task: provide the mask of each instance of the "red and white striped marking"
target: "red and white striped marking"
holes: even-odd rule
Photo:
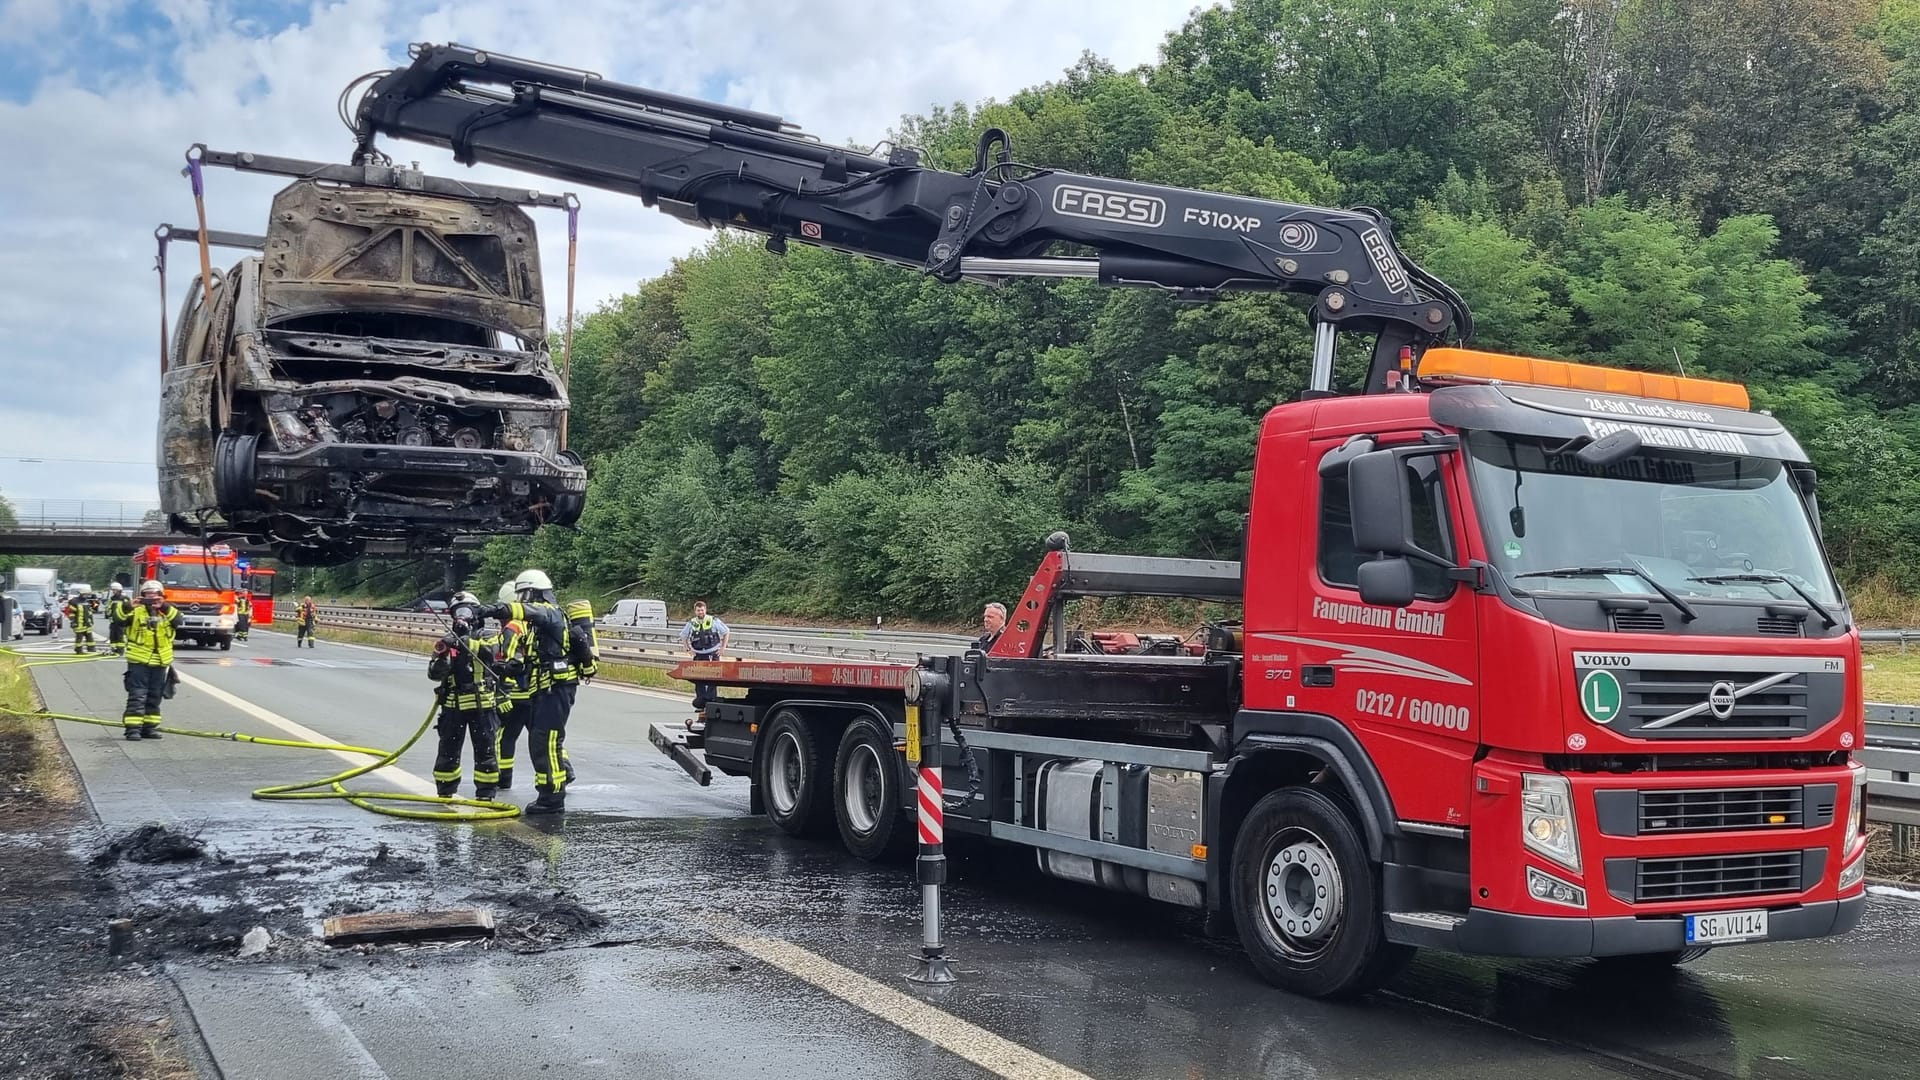
[[[943,843],[944,823],[944,808],[942,792],[941,769],[937,767],[922,767],[919,771],[917,788],[918,800],[918,822],[919,842],[923,845],[938,845]]]

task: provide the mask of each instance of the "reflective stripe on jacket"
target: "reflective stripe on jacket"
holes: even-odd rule
[[[498,638],[476,635],[465,640],[463,654],[455,662],[445,653],[436,653],[430,664],[429,674],[438,676],[439,685],[444,691],[443,708],[466,711],[496,708],[497,699],[489,677],[488,664],[499,645]]]
[[[157,611],[149,612],[144,605],[137,605],[131,614],[125,637],[126,657],[130,665],[169,667],[173,659],[173,649],[180,613],[177,607],[164,603]]]

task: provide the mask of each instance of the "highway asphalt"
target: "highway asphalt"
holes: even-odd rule
[[[62,733],[108,833],[160,820],[209,841],[220,859],[117,870],[144,917],[195,911],[267,926],[275,945],[247,961],[220,950],[163,956],[223,1077],[976,1077],[1891,1077],[1909,1077],[1919,1056],[1920,896],[1876,891],[1861,929],[1842,939],[1718,951],[1678,972],[1624,979],[1585,963],[1512,962],[1426,954],[1389,990],[1352,1004],[1303,1001],[1262,985],[1233,944],[1204,940],[1183,913],[1039,877],[1018,853],[961,851],[947,899],[947,934],[962,981],[929,991],[903,979],[919,934],[910,866],[861,864],[825,844],[790,839],[746,812],[746,783],[719,776],[702,790],[647,744],[646,724],[687,715],[684,702],[596,685],[583,690],[568,741],[580,775],[565,818],[478,826],[395,822],[334,801],[271,805],[250,799],[252,788],[336,772],[346,764],[334,755],[191,738],[126,744],[115,731],[70,725]],[[431,699],[422,658],[331,643],[296,651],[285,636],[259,633],[230,653],[182,650],[183,687],[165,709],[169,724],[276,735],[304,729],[349,743],[392,746],[416,728]],[[364,952],[329,950],[316,938],[321,917],[353,909],[412,910],[489,904],[520,933],[519,943],[440,945]],[[119,713],[119,663],[41,667],[35,674],[51,709],[107,716]],[[561,915],[515,909],[559,893],[604,917],[606,923],[569,932]],[[419,791],[433,755],[423,742],[381,783]]]

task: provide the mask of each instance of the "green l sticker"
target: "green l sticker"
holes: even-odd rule
[[[1583,679],[1580,688],[1581,706],[1586,715],[1596,723],[1606,725],[1617,717],[1622,701],[1622,689],[1617,679],[1611,672],[1604,670],[1593,670]]]

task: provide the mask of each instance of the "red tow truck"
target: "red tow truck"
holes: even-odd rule
[[[1057,533],[993,647],[897,665],[744,661],[680,664],[676,676],[733,689],[706,707],[699,739],[654,735],[682,765],[751,778],[752,807],[792,834],[835,833],[853,855],[878,860],[911,844],[916,801],[903,745],[920,745],[949,775],[949,830],[1032,849],[1043,873],[1205,911],[1210,932],[1236,935],[1264,978],[1303,995],[1349,995],[1380,984],[1419,946],[1489,954],[1680,963],[1710,948],[1845,933],[1864,905],[1864,729],[1858,634],[1819,540],[1815,475],[1797,441],[1737,385],[1475,351],[1465,302],[1403,254],[1384,217],[1016,165],[1003,132],[983,132],[971,172],[927,169],[910,147],[876,156],[798,135],[784,120],[464,46],[419,45],[411,63],[376,79],[354,108],[362,160],[380,133],[450,147],[458,157],[631,193],[680,218],[917,266],[942,281],[1079,276],[1204,299],[1225,291],[1276,290],[1310,297],[1314,342],[1309,388],[1262,419],[1242,561],[1078,553]],[[1208,623],[1202,650],[1096,651],[1068,629],[1075,599],[1175,595],[1232,606],[1238,617]],[[1338,331],[1375,334],[1364,376],[1337,394],[1335,350]]]

